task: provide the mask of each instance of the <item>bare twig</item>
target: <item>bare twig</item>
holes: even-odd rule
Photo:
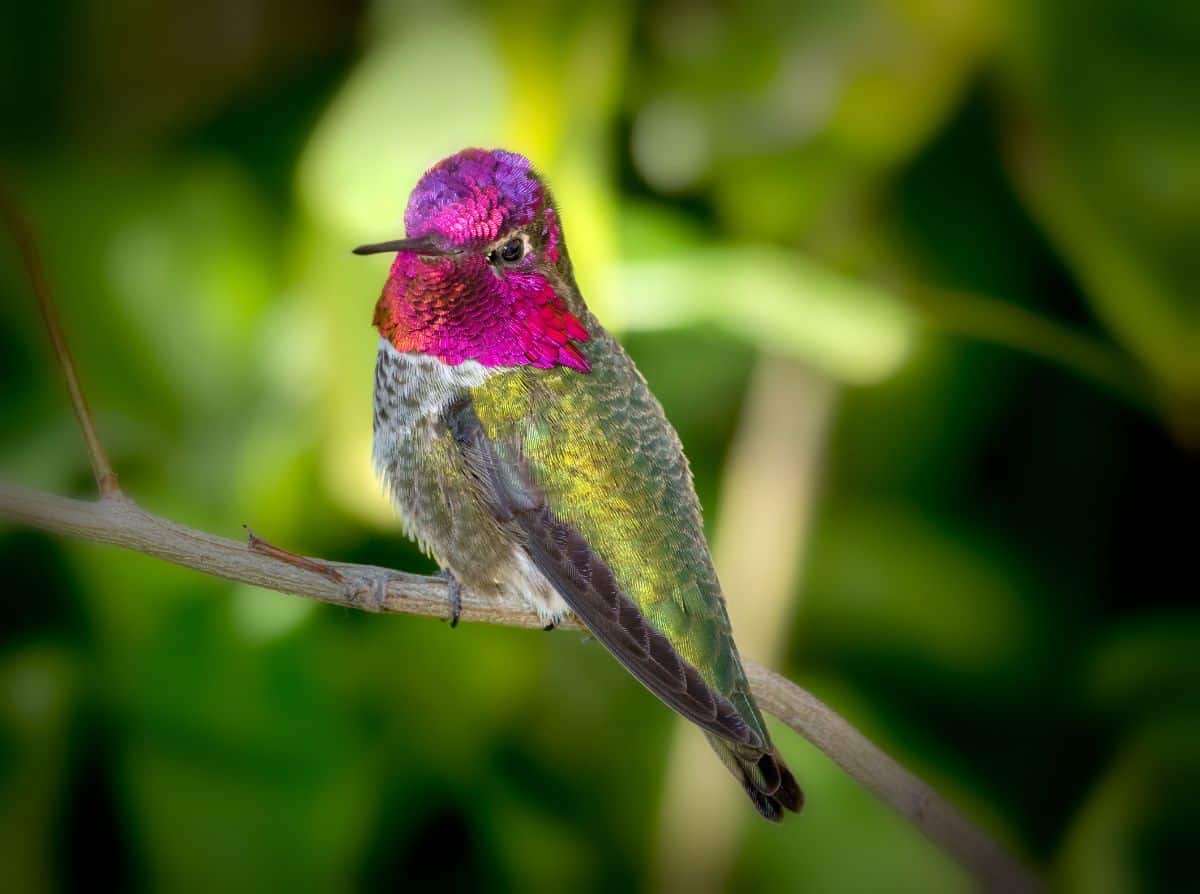
[[[74,412],[82,433],[101,497],[109,497],[120,493],[119,484],[99,437],[76,373],[75,366],[62,330],[32,226],[4,185],[0,182],[0,212],[16,243],[58,362],[64,376]]]
[[[313,560],[278,547],[262,539],[252,530],[248,526],[244,526],[246,531],[248,547],[252,550],[325,577],[335,583],[344,586],[349,583],[345,575],[334,566],[326,562]]]
[[[336,580],[314,568],[320,566],[334,569],[345,578],[366,584],[380,579],[386,588],[380,611],[444,618],[447,601],[446,583],[440,578],[404,573],[378,567],[311,560],[314,570],[306,569],[262,551],[246,541],[231,540],[199,531],[147,512],[126,496],[96,501],[72,499],[45,493],[0,480],[0,519],[84,540],[114,545],[218,577],[357,609],[363,606],[342,580]],[[486,600],[464,592],[461,620],[538,628],[544,625],[519,599]],[[567,620],[561,627],[581,629],[576,622]]]
[[[375,588],[383,597],[370,607],[381,611],[443,618],[448,594],[444,579],[403,573],[382,568],[299,557],[266,543],[249,531],[248,543],[210,535],[146,512],[121,492],[95,429],[64,339],[29,226],[0,188],[0,209],[16,238],[60,365],[67,379],[73,407],[84,436],[102,498],[96,502],[71,499],[0,481],[0,519],[53,533],[116,546],[222,578],[349,607],[367,608],[354,592]],[[817,747],[876,796],[962,864],[988,889],[1008,891],[1037,890],[1040,886],[1034,875],[921,781],[893,761],[834,711],[782,676],[751,661],[744,662],[754,694],[763,707]],[[542,621],[517,597],[484,599],[472,593],[462,593],[462,620],[541,629]],[[583,629],[572,616],[560,626],[569,629]]]

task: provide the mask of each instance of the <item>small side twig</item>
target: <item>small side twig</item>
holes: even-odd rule
[[[246,532],[248,546],[253,551],[322,576],[339,585],[348,585],[348,580],[337,568],[328,563],[311,559],[289,551],[268,542],[259,537],[249,526],[243,526]]]
[[[73,409],[83,437],[101,498],[116,496],[121,493],[118,481],[97,432],[76,372],[75,366],[63,332],[32,226],[0,182],[0,212],[15,241],[60,368],[64,376]]]

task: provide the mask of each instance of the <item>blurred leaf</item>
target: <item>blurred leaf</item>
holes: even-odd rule
[[[1183,702],[1200,700],[1200,658],[1195,647],[1200,640],[1200,617],[1194,611],[1152,614],[1121,624],[1100,640],[1084,669],[1084,693],[1089,702],[1104,709],[1138,717]]]
[[[1152,410],[1154,395],[1140,368],[1121,352],[1100,341],[1060,324],[1053,319],[1006,301],[972,293],[919,287],[910,289],[906,293],[931,328],[1004,346],[1046,359],[1102,387],[1140,409]]]
[[[291,598],[282,598],[280,594],[243,585],[235,588],[232,610],[233,623],[249,641],[261,643],[286,635],[312,616],[320,605],[314,600]]]
[[[1194,833],[1200,818],[1200,763],[1196,759],[1195,743],[1200,739],[1200,712],[1193,710],[1160,714],[1145,724],[1122,749],[1081,808],[1065,840],[1056,867],[1056,880],[1061,890],[1091,894],[1117,894],[1145,890],[1179,890],[1180,882],[1194,877],[1195,848]]]
[[[858,40],[851,42],[847,54],[853,67],[847,79],[843,99],[832,123],[832,140],[853,156],[858,156],[886,166],[905,159],[924,141],[954,105],[987,44],[991,27],[991,10],[987,2],[948,3],[937,0],[894,0],[866,5],[857,16],[847,16],[854,24]]]
[[[1026,201],[1081,280],[1090,301],[1114,334],[1159,380],[1170,417],[1184,439],[1195,444],[1200,432],[1200,303],[1194,291],[1200,272],[1194,247],[1200,223],[1200,123],[1191,113],[1196,85],[1194,61],[1200,49],[1200,36],[1190,4],[1157,4],[1153,10],[1116,0],[1097,3],[1076,1],[1053,4],[1030,2],[1016,6],[1014,40],[1008,49],[1008,67],[1015,131],[1009,151],[1010,167]]]
[[[4,655],[0,662],[0,887],[10,891],[36,892],[54,890],[59,875],[54,860],[54,834],[67,773],[70,725],[76,694],[76,669],[72,660],[61,650],[47,646],[31,646]]]
[[[875,382],[892,374],[907,357],[913,336],[912,317],[903,305],[885,292],[840,275],[794,253],[758,246],[711,246],[676,254],[664,259],[627,262],[610,271],[612,283],[607,290],[621,300],[616,316],[621,328],[658,329],[713,322],[761,347],[799,358],[830,377],[853,383]]]
[[[947,674],[960,686],[970,677],[977,688],[983,679],[1017,672],[1030,646],[1030,617],[1018,582],[1005,564],[960,532],[961,524],[940,523],[904,506],[848,505],[825,514],[818,525],[808,565],[802,623],[806,641],[822,652],[890,654],[914,675],[920,666]]]
[[[253,324],[274,290],[276,237],[268,214],[253,186],[235,168],[211,158],[188,164],[145,166],[88,165],[42,170],[33,199],[40,230],[55,234],[43,244],[67,325],[94,378],[106,382],[122,373],[136,375],[137,365],[154,372],[144,386],[177,388],[176,399],[214,411],[227,407],[228,393],[241,385],[251,360]]]
[[[642,176],[657,189],[686,193],[711,184],[720,218],[733,233],[746,238],[792,240],[845,213],[845,208],[879,186],[882,175],[904,161],[925,141],[954,104],[990,38],[989,6],[984,3],[905,2],[793,3],[779,1],[741,5],[662,3],[655,6],[647,30],[651,64],[646,72],[648,87],[636,95],[631,158]]]
[[[423,171],[439,159],[468,146],[495,144],[504,127],[509,78],[480,18],[463,14],[450,5],[444,8],[426,7],[415,16],[401,6],[377,26],[378,40],[326,111],[300,163],[299,189],[312,214],[360,242],[396,237],[402,226],[403,201]]]
[[[217,584],[197,581],[207,592],[195,598],[177,598],[146,635],[103,644],[107,698],[124,719],[120,746],[123,789],[145,853],[152,886],[170,888],[193,886],[238,890],[285,883],[329,887],[345,887],[363,846],[377,797],[371,774],[376,761],[343,698],[346,664],[316,636],[278,638],[264,651],[261,640],[232,635],[237,616],[227,620]]]
[[[560,817],[546,811],[540,811],[523,799],[520,791],[501,790],[489,792],[489,812],[494,811],[493,823],[496,834],[496,847],[514,887],[530,890],[552,891],[580,890],[599,875],[597,864],[604,857],[583,838],[578,829],[562,825]],[[528,847],[531,841],[539,842],[536,848]]]

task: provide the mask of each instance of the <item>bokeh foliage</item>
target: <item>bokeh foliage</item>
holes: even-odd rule
[[[3,171],[34,217],[89,396],[125,487],[154,512],[234,537],[243,522],[301,551],[427,571],[432,566],[404,540],[369,471],[370,312],[386,263],[350,257],[350,245],[395,235],[407,191],[429,163],[466,145],[503,145],[529,154],[555,186],[584,294],[626,342],[682,435],[710,521],[757,358],[785,354],[836,385],[837,405],[782,670],[814,690],[1069,891],[1172,889],[1188,873],[1200,784],[1194,486],[1200,431],[1200,218],[1200,29],[1189,3],[884,0],[853,2],[373,4],[59,2],[5,5],[0,36]],[[451,885],[521,890],[650,887],[670,717],[599,649],[574,637],[370,617],[235,586],[115,551],[4,529],[0,686],[0,880],[6,890],[42,890],[107,880],[129,887],[241,889]],[[961,871],[805,744],[781,730],[777,738],[810,793],[807,815],[779,829],[745,818],[728,884],[746,890],[964,890]],[[90,473],[13,253],[0,262],[0,475],[63,493],[88,493]]]

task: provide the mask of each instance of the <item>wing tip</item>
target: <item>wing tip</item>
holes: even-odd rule
[[[722,760],[740,782],[758,813],[770,822],[781,822],[786,812],[800,813],[804,805],[804,795],[794,776],[773,747],[769,750],[748,754],[733,744],[710,736],[710,742]]]

